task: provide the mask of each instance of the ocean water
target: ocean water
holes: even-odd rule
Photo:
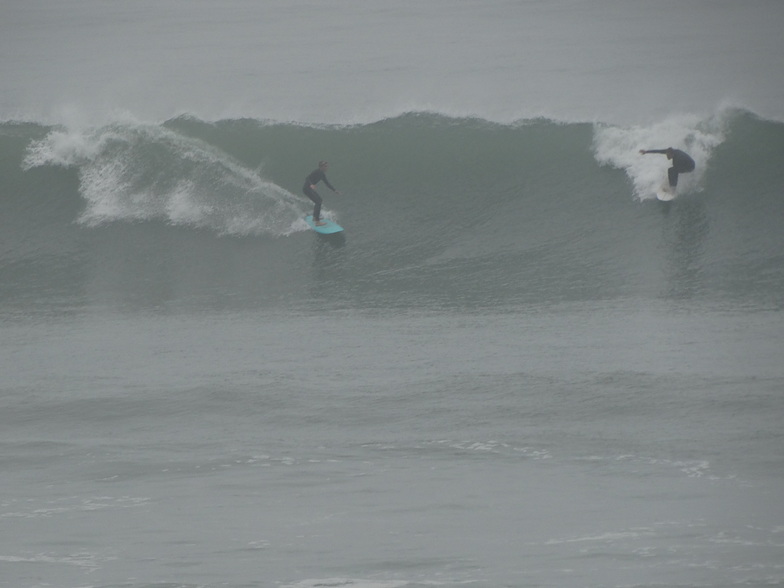
[[[783,3],[770,1],[438,1],[63,1],[25,0],[0,7],[0,588],[105,588],[730,587],[784,586],[784,230]],[[329,177],[341,196],[324,189],[325,213],[347,229],[326,239],[308,230],[302,218],[312,206],[299,189],[319,159],[330,160]],[[678,197],[668,204],[654,199],[668,167],[665,157],[637,152],[671,145],[691,153],[698,167],[680,180]]]

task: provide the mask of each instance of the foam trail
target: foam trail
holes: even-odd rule
[[[260,234],[283,235],[305,228],[298,222],[302,214],[297,197],[237,162],[225,153],[197,139],[186,137],[160,126],[121,123],[89,130],[73,129],[54,129],[44,139],[30,143],[23,165],[24,169],[48,165],[79,168],[80,194],[88,203],[78,222],[91,226],[117,221],[163,220],[169,224],[211,229],[220,234],[245,235]]]

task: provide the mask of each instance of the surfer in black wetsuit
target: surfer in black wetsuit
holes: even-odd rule
[[[683,151],[670,147],[666,149],[650,150],[640,150],[640,154],[665,154],[669,160],[672,160],[672,166],[668,170],[668,176],[670,189],[673,193],[678,183],[678,175],[681,173],[687,173],[695,170],[695,162],[688,154]]]
[[[306,178],[303,188],[303,193],[314,202],[313,220],[316,225],[321,226],[325,224],[320,218],[320,214],[322,202],[322,198],[315,189],[316,184],[323,180],[327,187],[337,194],[341,194],[329,182],[326,177],[326,171],[329,164],[325,161],[320,161],[317,169],[310,173]]]

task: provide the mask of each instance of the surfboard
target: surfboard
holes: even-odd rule
[[[304,218],[311,229],[321,234],[332,234],[342,232],[344,229],[336,223],[328,219],[322,218],[321,220],[326,224],[322,225],[316,225],[311,214]]]
[[[677,193],[675,188],[670,187],[667,182],[657,189],[656,194],[657,199],[661,201],[671,201],[676,197]]]

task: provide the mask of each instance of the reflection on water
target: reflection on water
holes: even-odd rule
[[[690,298],[700,293],[703,286],[704,262],[704,247],[710,228],[703,199],[695,198],[661,204],[666,221],[663,230],[665,257],[666,296],[679,299]]]

